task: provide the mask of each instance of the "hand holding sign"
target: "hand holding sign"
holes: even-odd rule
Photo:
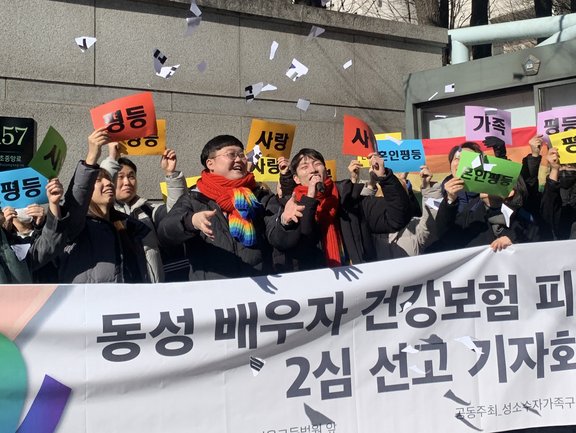
[[[532,156],[534,157],[538,157],[540,155],[541,147],[544,141],[543,140],[543,136],[541,135],[536,135],[530,139],[528,144],[529,144],[531,151]]]
[[[352,160],[348,166],[348,170],[350,174],[350,180],[354,183],[358,183],[359,178],[359,174],[360,168],[364,167],[363,166],[362,162],[356,159],[357,160]]]
[[[507,197],[515,185],[521,170],[522,164],[511,161],[464,150],[461,153],[456,176],[464,180],[467,191],[482,193],[486,193],[493,196]]]
[[[46,187],[47,196],[51,213],[57,218],[60,218],[60,207],[59,205],[63,195],[63,187],[58,178],[54,178],[49,181]]]
[[[95,165],[97,164],[101,154],[101,148],[109,142],[110,138],[106,127],[104,126],[93,131],[88,138],[88,153],[85,160],[86,164],[91,165]]]
[[[445,190],[447,194],[448,202],[451,203],[457,200],[459,192],[464,190],[464,181],[458,177],[454,177],[447,181],[444,186]]]

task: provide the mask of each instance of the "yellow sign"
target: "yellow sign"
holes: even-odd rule
[[[252,119],[251,127],[248,139],[246,151],[248,154],[257,144],[263,156],[276,158],[283,156],[289,159],[295,134],[296,125],[292,124],[277,123],[259,119]]]
[[[201,176],[194,176],[192,177],[187,177],[186,180],[186,184],[188,188],[193,187],[191,186],[197,185],[196,184],[198,180]],[[168,201],[167,200],[167,196],[168,192],[167,187],[167,183],[165,182],[161,182],[160,184],[160,188],[164,202]]]
[[[557,148],[558,150],[559,159],[561,164],[567,164],[576,163],[576,130],[569,130],[555,134],[549,136],[550,140],[552,146]]]
[[[166,148],[166,121],[162,119],[156,119],[158,135],[132,139],[119,142],[119,149],[121,154],[128,155],[162,155]]]
[[[391,133],[385,133],[375,134],[376,141],[381,140],[388,140],[392,138],[392,139],[397,140],[402,140],[402,133],[400,132],[395,132]],[[362,168],[370,168],[370,163],[368,158],[359,156],[358,155],[357,160],[362,164]]]
[[[279,175],[280,171],[278,165],[277,159],[271,157],[261,156],[255,166],[253,172],[256,180],[260,182],[279,182]]]
[[[326,160],[325,163],[326,168],[327,172],[327,175],[331,177],[333,181],[337,181],[337,175],[336,160]]]

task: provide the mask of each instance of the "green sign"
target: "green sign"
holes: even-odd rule
[[[29,166],[49,179],[57,177],[61,169],[67,154],[67,146],[61,135],[52,127],[50,127],[41,145],[35,154]]]
[[[522,166],[520,163],[464,150],[461,154],[456,176],[464,180],[465,188],[467,191],[499,196],[503,197],[507,197],[515,185],[520,174]]]

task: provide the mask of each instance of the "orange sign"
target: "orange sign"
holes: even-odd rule
[[[135,138],[157,135],[157,130],[155,109],[151,92],[145,92],[113,100],[94,108],[90,111],[94,128],[96,129],[107,126],[108,133],[113,141],[127,140]]]
[[[376,140],[373,131],[365,122],[358,118],[348,115],[344,115],[344,130],[342,152],[344,155],[363,156],[367,157],[370,154],[375,152],[376,146]]]

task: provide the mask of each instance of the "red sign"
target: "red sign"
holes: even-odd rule
[[[94,128],[97,129],[106,126],[111,140],[116,141],[127,140],[135,138],[157,135],[157,129],[155,109],[151,92],[145,92],[113,100],[94,108],[90,111]]]
[[[344,129],[342,154],[346,155],[361,156],[366,157],[376,151],[376,140],[372,129],[361,119],[348,115],[344,115]]]

